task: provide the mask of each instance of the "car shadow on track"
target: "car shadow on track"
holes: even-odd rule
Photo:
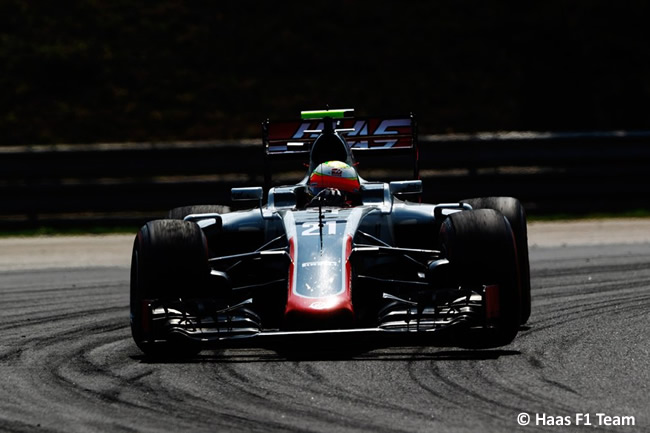
[[[426,361],[470,361],[495,360],[504,357],[521,355],[521,351],[502,349],[472,350],[464,349],[444,349],[428,347],[399,347],[368,350],[328,349],[317,350],[313,349],[287,350],[247,349],[206,350],[197,355],[190,357],[150,358],[143,355],[130,356],[133,360],[148,364],[189,364],[212,363],[230,364],[315,361],[344,362],[354,361],[367,362],[407,361],[411,362]]]
[[[424,339],[418,334],[392,335],[388,338],[367,337],[363,339],[355,338],[354,334],[344,335],[302,337],[298,339],[279,339],[269,344],[255,345],[254,341],[240,340],[241,345],[221,347],[206,347],[200,352],[179,350],[171,351],[172,356],[151,358],[141,354],[130,356],[134,360],[150,364],[181,363],[246,363],[320,361],[450,361],[494,360],[503,357],[521,355],[520,351],[508,349],[508,346],[481,346],[481,341],[470,334],[442,333]],[[529,330],[529,326],[521,326],[520,331]]]

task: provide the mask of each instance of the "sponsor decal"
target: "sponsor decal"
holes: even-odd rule
[[[408,148],[413,147],[413,126],[411,118],[405,117],[403,118],[377,118],[355,119],[343,119],[339,120],[336,128],[346,132],[341,132],[350,147],[356,149],[375,149]],[[311,142],[315,140],[324,128],[324,122],[315,120],[295,121],[270,123],[267,137],[268,153],[283,153],[289,151],[303,152]]]
[[[401,119],[365,120],[358,120],[351,124],[347,124],[340,125],[346,128],[350,128],[355,130],[347,133],[347,137],[360,137],[380,135],[387,135],[410,134],[411,122],[410,118],[399,118]],[[324,129],[324,122],[300,122],[291,137],[292,139],[313,138],[317,138],[319,133],[312,131],[320,131]]]
[[[328,266],[333,267],[337,266],[337,262],[333,261],[315,261],[311,262],[306,262],[301,264],[302,267],[315,267]]]

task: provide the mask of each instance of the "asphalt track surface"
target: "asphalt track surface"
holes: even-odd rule
[[[401,432],[606,431],[623,432],[650,431],[650,224],[642,219],[623,228],[605,222],[531,226],[530,234],[533,316],[512,344],[494,351],[428,347],[401,347],[346,354],[289,357],[268,350],[244,349],[205,352],[183,362],[148,362],[131,341],[128,319],[128,260],[131,236],[64,238],[0,239],[0,432],[164,432],[168,431],[307,432]],[[519,426],[520,413],[530,414],[530,425]]]

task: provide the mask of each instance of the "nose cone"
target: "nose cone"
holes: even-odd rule
[[[348,293],[340,293],[342,294],[321,298],[290,297],[285,312],[285,324],[288,329],[295,330],[336,329],[342,329],[349,328],[354,326],[354,313],[351,301]]]

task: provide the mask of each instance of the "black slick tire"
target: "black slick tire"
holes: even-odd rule
[[[524,208],[517,199],[510,197],[483,197],[464,200],[461,201],[469,204],[475,209],[493,209],[498,211],[504,215],[508,220],[514,234],[516,243],[521,287],[521,324],[525,324],[529,320],[531,313],[531,295],[530,272],[526,213]]]
[[[132,254],[130,284],[130,312],[132,336],[137,346],[148,356],[156,357],[179,356],[190,356],[199,352],[200,348],[192,343],[158,334],[148,319],[146,311],[148,302],[174,300],[193,296],[194,292],[204,290],[208,281],[209,272],[206,240],[200,227],[195,223],[176,220],[155,220],[147,223],[139,231],[135,239]]]
[[[465,211],[452,214],[443,222],[440,233],[441,250],[451,264],[456,281],[462,286],[499,285],[498,299],[499,315],[487,328],[466,334],[467,341],[458,342],[464,347],[497,347],[509,344],[515,337],[519,329],[521,317],[520,289],[518,279],[517,260],[514,237],[508,220],[500,213],[490,208],[481,210]]]

